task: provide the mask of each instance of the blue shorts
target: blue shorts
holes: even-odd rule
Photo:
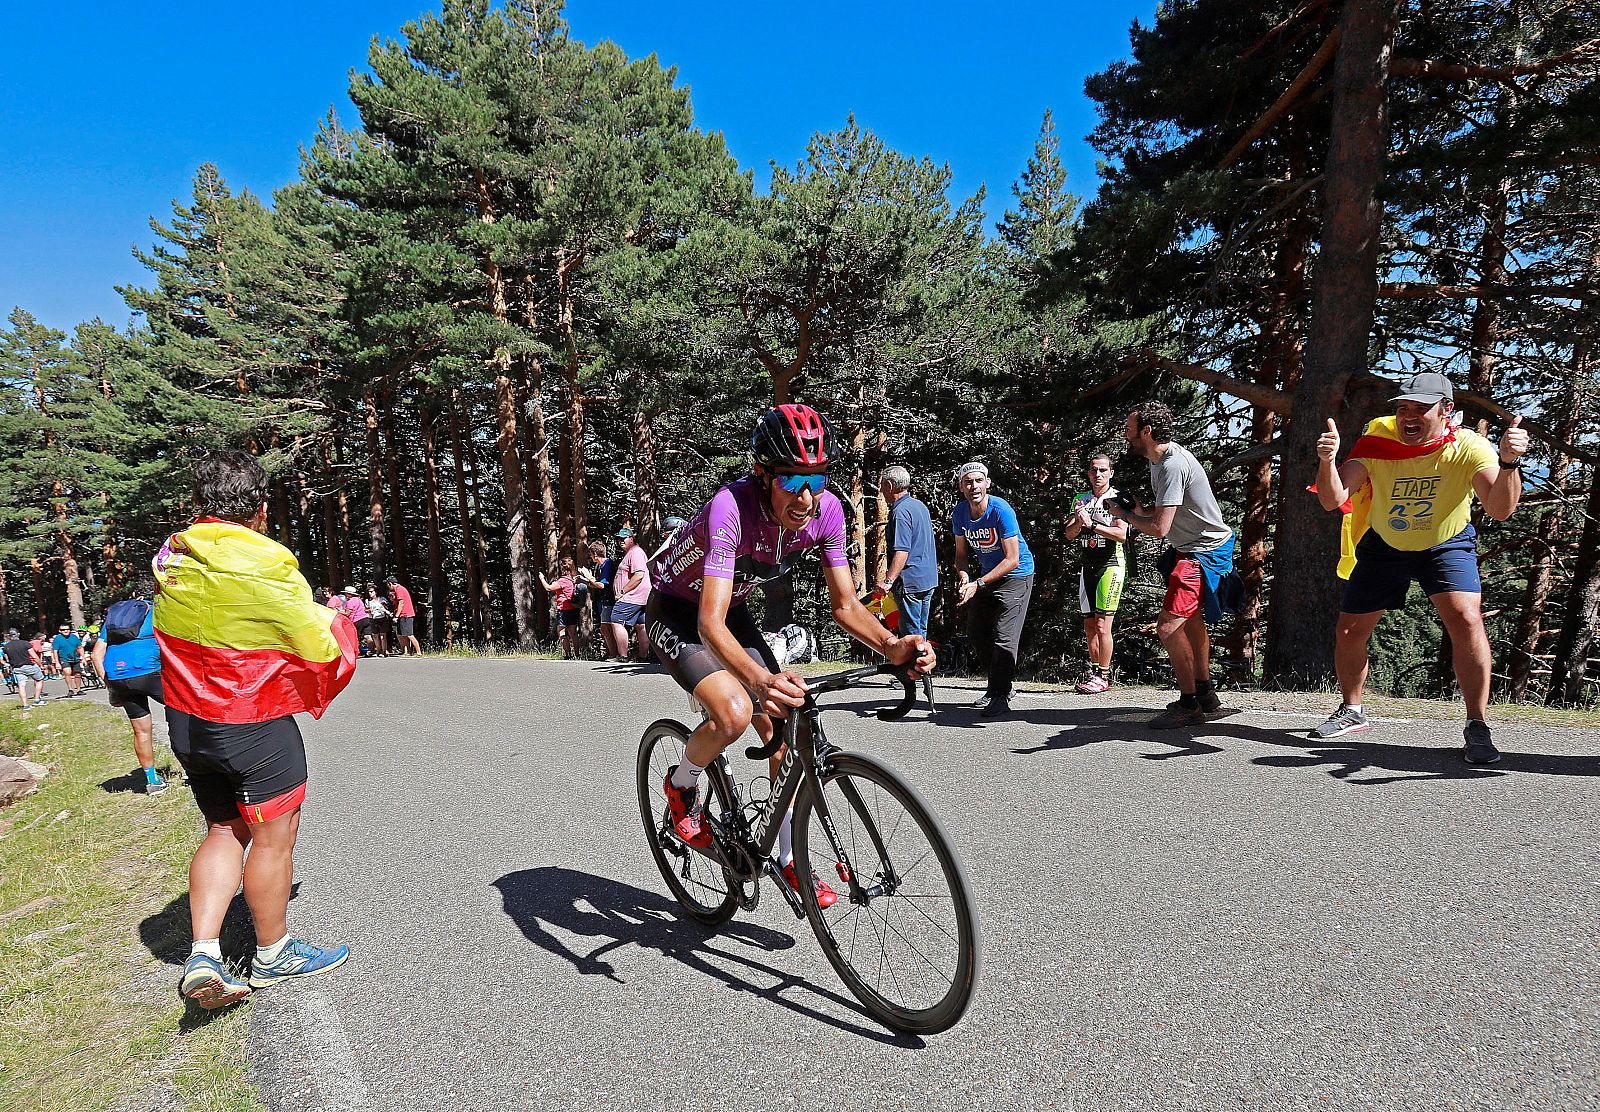
[[[646,620],[645,609],[645,604],[618,601],[613,605],[610,621],[614,624],[630,627],[644,624]]]
[[[1430,549],[1414,552],[1396,550],[1373,531],[1366,533],[1356,547],[1357,562],[1343,592],[1341,611],[1348,614],[1368,614],[1403,606],[1413,580],[1418,581],[1429,596],[1444,592],[1483,593],[1477,558],[1475,529],[1469,524],[1461,534]]]

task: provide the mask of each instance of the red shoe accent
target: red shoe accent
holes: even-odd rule
[[[834,905],[837,901],[837,893],[813,871],[812,876],[813,885],[819,907],[825,909]],[[793,861],[783,867],[782,872],[785,880],[792,891],[799,892],[798,877]]]
[[[674,832],[683,842],[695,848],[706,849],[712,845],[713,839],[711,830],[699,814],[692,811],[698,789],[684,789],[676,786],[671,782],[672,771],[668,771],[663,785]]]

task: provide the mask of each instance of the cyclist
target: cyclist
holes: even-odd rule
[[[835,495],[826,490],[827,474],[838,453],[838,437],[830,421],[809,406],[789,403],[767,411],[757,422],[750,442],[754,473],[723,486],[649,566],[653,589],[647,608],[649,638],[658,659],[705,711],[707,717],[688,739],[684,759],[669,772],[664,787],[676,836],[693,847],[709,848],[713,836],[696,807],[700,774],[753,723],[763,743],[772,742],[774,721],[803,704],[807,689],[803,676],[780,668],[745,603],[757,587],[786,575],[801,552],[818,547],[834,620],[840,628],[896,664],[913,664],[917,674],[928,674],[936,663],[933,650],[921,637],[895,637],[861,606],[845,549],[843,508]],[[785,817],[779,836],[779,864],[790,889],[799,890],[793,859],[790,815]],[[819,905],[828,907],[838,898],[830,886],[813,879]],[[781,755],[773,756],[774,776]]]
[[[1091,666],[1089,675],[1074,688],[1079,694],[1098,694],[1108,690],[1113,647],[1112,626],[1121,598],[1128,565],[1129,526],[1111,516],[1105,505],[1119,496],[1112,484],[1113,468],[1109,456],[1099,453],[1090,459],[1087,472],[1090,491],[1075,498],[1074,515],[1065,528],[1067,540],[1076,540],[1083,550],[1079,582],[1079,597]]]

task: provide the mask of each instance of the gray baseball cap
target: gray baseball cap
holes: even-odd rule
[[[1453,387],[1448,377],[1443,374],[1435,372],[1422,372],[1410,376],[1401,382],[1400,393],[1390,399],[1391,402],[1409,401],[1431,404],[1441,401],[1453,401]]]

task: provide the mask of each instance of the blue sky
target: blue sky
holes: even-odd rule
[[[342,0],[329,4],[288,0],[274,5],[172,2],[141,4],[60,0],[15,6],[7,23],[10,54],[0,75],[0,130],[7,148],[0,174],[0,315],[19,304],[59,329],[96,316],[121,326],[129,315],[112,286],[145,280],[129,249],[150,244],[149,217],[166,218],[203,160],[215,162],[231,185],[265,195],[296,176],[298,152],[330,105],[355,124],[346,93],[350,68],[363,68],[371,36],[396,37],[402,24],[430,8],[427,0]],[[765,185],[769,162],[795,163],[813,131],[838,127],[850,112],[901,152],[949,163],[963,197],[987,182],[990,215],[999,217],[1032,148],[1045,107],[1053,107],[1073,190],[1093,193],[1095,156],[1082,140],[1095,122],[1082,80],[1126,53],[1131,20],[1150,20],[1156,0],[1106,0],[1098,4],[987,3],[731,3],[690,0],[572,0],[566,14],[575,36],[588,43],[611,38],[634,57],[654,52],[690,86],[698,125],[725,133],[732,154]]]

